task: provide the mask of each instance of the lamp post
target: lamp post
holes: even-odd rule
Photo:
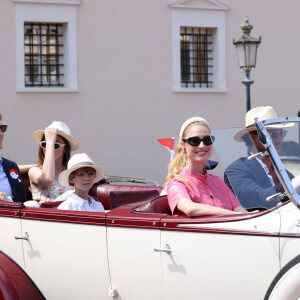
[[[250,78],[250,70],[256,66],[256,62],[257,50],[258,46],[261,42],[261,37],[257,39],[250,36],[250,33],[253,27],[249,22],[248,18],[246,18],[245,23],[240,26],[243,32],[243,35],[236,42],[233,38],[233,43],[235,46],[237,51],[239,63],[240,68],[244,69],[246,77],[242,82],[246,87],[247,112],[251,109],[250,94],[250,85],[254,82]]]

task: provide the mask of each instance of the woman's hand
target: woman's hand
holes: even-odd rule
[[[53,146],[56,141],[57,133],[57,128],[51,128],[47,127],[45,130],[45,140],[48,146],[48,142],[49,143]]]
[[[39,202],[40,205],[44,203],[52,202],[53,200],[44,196],[42,196],[40,201]]]
[[[247,214],[248,212],[246,209],[241,206],[239,206],[235,208],[234,211],[234,212],[243,214]]]
[[[55,151],[54,147],[57,137],[57,128],[51,128],[47,127],[45,130],[45,135],[46,147],[45,156],[42,168],[42,181],[38,183],[41,185],[50,186],[53,182],[55,179]]]

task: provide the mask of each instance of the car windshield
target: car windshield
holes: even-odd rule
[[[274,206],[280,201],[276,198],[266,201],[267,198],[279,192],[284,192],[279,180],[275,173],[269,154],[264,158],[257,154],[259,152],[264,153],[266,148],[258,140],[255,128],[250,134],[241,128],[231,128],[227,129],[214,130],[212,134],[215,136],[214,148],[215,152],[213,158],[220,163],[214,172],[218,176],[225,178],[225,181],[231,188],[236,195],[242,206],[250,210],[252,208],[270,208]],[[266,127],[275,149],[279,156],[287,173],[290,178],[300,175],[300,123],[293,118],[292,122],[270,124]],[[250,155],[254,156],[251,160],[247,159]]]

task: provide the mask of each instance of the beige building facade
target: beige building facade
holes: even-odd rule
[[[257,67],[251,71],[251,77],[255,82],[251,87],[251,107],[267,105],[273,106],[280,116],[297,116],[300,109],[299,100],[300,43],[298,37],[300,1],[295,0],[287,1],[269,0],[263,1],[225,0],[221,2],[213,0],[182,0],[169,2],[161,0],[98,1],[90,0],[3,0],[0,4],[1,42],[0,53],[1,67],[0,72],[1,102],[0,111],[4,116],[3,124],[9,124],[1,155],[14,160],[20,164],[36,163],[38,147],[32,136],[33,131],[44,128],[55,120],[64,122],[70,126],[72,134],[80,140],[79,152],[86,152],[96,163],[104,167],[108,174],[153,179],[163,185],[170,154],[157,142],[158,138],[175,137],[176,143],[181,124],[189,117],[197,115],[206,118],[214,128],[243,126],[246,107],[245,87],[241,83],[245,76],[243,70],[239,69],[236,51],[232,43],[233,38],[238,39],[242,34],[240,27],[246,16],[254,27],[250,35],[256,37],[262,36],[262,42],[258,49]],[[196,46],[196,38],[202,40],[203,35],[206,40],[206,52],[193,61],[190,51],[183,67],[183,52]],[[201,70],[198,65],[201,60],[207,61],[207,67]],[[42,49],[44,44],[48,44],[44,54]]]

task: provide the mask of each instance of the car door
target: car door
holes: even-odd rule
[[[193,219],[183,216],[166,216],[161,221],[161,240],[162,248],[169,248],[171,253],[162,253],[162,268],[166,300],[195,299],[263,299],[267,289],[272,280],[279,270],[279,245],[278,234],[280,226],[280,217],[277,209],[245,215],[239,215],[197,218]]]
[[[280,235],[281,243],[280,241],[281,259],[281,266],[283,267],[296,257],[300,255],[300,212],[299,208],[295,206],[292,202],[290,202],[283,206],[281,212],[281,222],[282,222]]]
[[[22,234],[28,234],[28,240],[22,240],[24,250],[25,266],[25,270],[41,291],[46,299],[112,299],[109,295],[110,284],[107,257],[106,238],[105,213],[98,213],[69,211],[53,209],[33,208],[26,208],[21,210]]]
[[[137,300],[141,299],[146,300],[160,300],[164,299],[163,290],[163,284],[161,268],[161,260],[160,253],[155,252],[154,248],[160,245],[160,237],[159,222],[163,215],[143,214],[133,214],[126,205],[110,211],[107,215],[107,236],[109,265],[111,278],[112,288],[117,291],[118,297],[113,299],[120,300]]]
[[[23,268],[24,266],[24,260],[23,256],[22,245],[19,240],[15,239],[21,236],[21,221],[19,217],[21,207],[23,207],[23,203],[5,202],[1,201],[0,206],[0,251],[11,258],[16,263]]]

